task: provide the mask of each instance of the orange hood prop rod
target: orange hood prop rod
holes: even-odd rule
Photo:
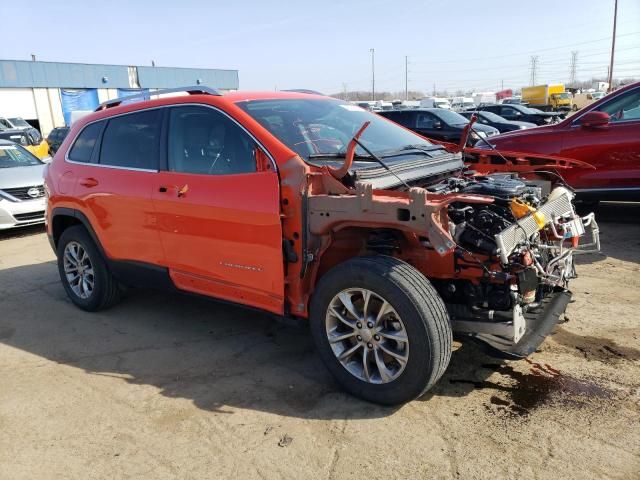
[[[341,180],[348,172],[352,165],[355,154],[355,150],[358,145],[358,141],[360,137],[363,133],[366,128],[370,125],[371,121],[366,121],[360,128],[356,133],[348,144],[347,151],[345,155],[345,159],[343,164],[340,168],[336,168],[329,166],[328,169],[331,175],[336,179]]]

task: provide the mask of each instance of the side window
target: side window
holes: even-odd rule
[[[256,171],[256,145],[252,138],[234,122],[225,115],[211,108],[195,106],[171,107],[169,117],[168,152],[168,167],[170,171],[188,173],[217,175],[247,173]]]
[[[409,112],[394,112],[384,115],[390,120],[406,127],[412,127],[413,125],[411,121],[411,116]]]
[[[628,92],[615,98],[601,106],[597,110],[609,113],[611,122],[615,122],[633,120],[640,120],[640,89],[636,89]]]
[[[435,120],[433,116],[427,113],[421,113],[417,115],[416,126],[416,128],[421,128],[425,129],[434,128],[434,122]]]
[[[0,125],[5,128],[10,129],[12,128],[11,124],[6,120],[2,118],[0,118]]]
[[[500,114],[503,115],[515,115],[516,111],[517,110],[511,107],[502,107],[501,110]]]
[[[99,122],[93,123],[85,127],[76,139],[68,154],[68,158],[73,161],[77,162],[90,163],[93,151],[93,150],[101,131],[103,127],[104,122]]]
[[[128,114],[113,118],[108,121],[102,140],[99,164],[122,167],[154,170],[158,169],[159,143],[162,113],[161,109],[155,109]]]

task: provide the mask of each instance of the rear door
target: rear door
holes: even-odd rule
[[[159,235],[156,228],[151,193],[158,170],[161,123],[163,111],[159,109],[150,109],[122,115],[87,125],[75,141],[66,160],[74,165],[71,171],[75,179],[75,196],[81,204],[81,209],[88,218],[108,257],[115,260],[124,260],[156,264],[162,262],[163,254]]]
[[[640,192],[640,87],[616,96],[592,111],[602,111],[610,114],[610,121],[608,125],[593,128],[581,127],[579,118],[574,121],[565,133],[561,155],[585,161],[595,166],[597,170],[584,170],[567,172],[570,184],[577,189],[585,191],[620,193],[635,191]]]
[[[165,254],[165,263],[175,284],[182,289],[252,306],[278,313],[283,311],[284,277],[278,176],[274,165],[255,140],[241,126],[220,110],[204,105],[173,106],[168,109],[167,164],[155,181],[153,195],[158,227],[160,231]]]

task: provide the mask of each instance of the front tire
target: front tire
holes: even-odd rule
[[[84,227],[78,225],[70,227],[63,232],[57,246],[58,270],[64,288],[71,301],[80,308],[87,311],[96,311],[108,308],[117,302],[120,297],[120,290],[117,282],[113,277],[96,245]]]
[[[448,365],[452,349],[452,332],[445,306],[430,282],[414,267],[393,257],[374,256],[355,258],[338,265],[325,274],[318,283],[311,302],[310,321],[313,338],[322,360],[341,386],[350,393],[365,400],[386,405],[400,404],[421,396],[439,380]]]

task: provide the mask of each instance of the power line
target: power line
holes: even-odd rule
[[[472,61],[485,60],[517,56],[528,54],[533,54],[541,52],[557,50],[578,46],[606,41],[610,41],[612,37],[608,36],[608,37],[601,38],[583,42],[554,47],[533,50],[509,54],[486,57],[482,57],[450,60],[438,61],[429,61],[428,63],[456,63]],[[640,31],[636,31],[620,35],[618,35],[618,38],[640,34]],[[428,62],[413,62],[416,63],[426,63]]]

